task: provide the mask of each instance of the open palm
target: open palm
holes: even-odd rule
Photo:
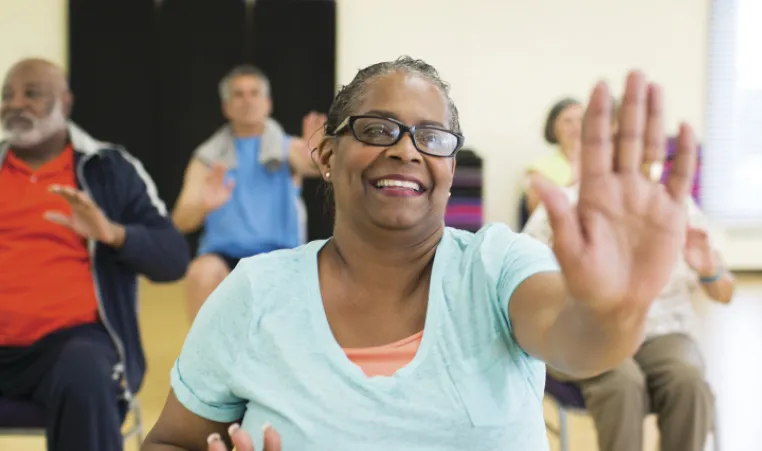
[[[678,141],[678,150],[672,171],[665,185],[661,185],[647,177],[651,164],[663,160],[665,141],[663,123],[661,93],[657,86],[648,84],[641,73],[635,72],[629,75],[618,119],[619,135],[612,138],[610,96],[605,85],[600,84],[594,89],[584,118],[580,176],[580,191],[578,204],[574,208],[560,189],[540,180],[537,189],[546,206],[554,236],[554,250],[565,278],[570,295],[599,314],[644,312],[667,283],[685,242],[687,219],[684,203],[695,168],[695,140],[689,126],[681,126]]]
[[[50,192],[59,195],[67,201],[71,208],[71,214],[67,214],[61,211],[46,211],[44,217],[50,221],[59,224],[68,228],[81,237],[108,243],[113,240],[113,227],[109,220],[95,203],[87,194],[72,187],[55,185],[50,187]]]
[[[227,170],[223,165],[215,165],[210,170],[206,178],[203,194],[204,207],[207,213],[216,210],[229,201],[232,195],[234,184],[232,181],[226,181],[225,178]]]

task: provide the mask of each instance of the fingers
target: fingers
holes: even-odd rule
[[[639,170],[643,162],[643,155],[644,135],[647,117],[647,93],[648,89],[644,75],[636,70],[628,75],[624,94],[619,112],[618,125],[618,131],[615,154],[615,171],[622,173],[634,173]]]
[[[228,432],[233,446],[236,451],[256,451],[250,435],[235,422],[229,427]],[[263,436],[264,446],[263,451],[281,451],[281,441],[278,433],[268,423],[263,426]],[[208,451],[227,451],[227,448],[222,440],[221,436],[217,433],[213,433],[207,438],[208,447]]]
[[[686,124],[682,124],[678,135],[676,155],[669,175],[666,182],[666,188],[668,193],[677,201],[682,202],[689,192],[693,182],[696,165],[696,142],[694,134],[690,126]]]
[[[548,217],[553,233],[554,251],[561,264],[572,260],[584,251],[584,239],[577,216],[569,200],[562,190],[549,181],[541,177],[532,178],[532,187],[538,194],[547,211]]]
[[[687,230],[686,237],[686,241],[708,241],[708,233],[704,230],[700,228],[695,228],[689,226]]]
[[[264,428],[264,451],[281,451],[281,440],[279,434],[267,423]]]
[[[227,171],[227,168],[223,165],[219,163],[214,163],[211,167],[209,172],[207,176],[207,182],[211,184],[218,185],[223,184],[224,182]]]
[[[86,194],[72,187],[67,186],[55,185],[51,185],[49,188],[49,192],[59,195],[69,202],[73,206],[71,207],[90,205],[92,203]]]
[[[228,451],[227,448],[218,433],[214,433],[209,435],[207,439],[208,446],[207,451]]]
[[[234,424],[229,427],[228,432],[231,438],[232,442],[235,447],[236,451],[254,451],[254,447],[253,442],[249,434],[244,430],[240,428],[240,425]],[[265,451],[268,449],[265,446]]]
[[[593,90],[583,119],[582,142],[581,161],[580,165],[582,188],[584,189],[585,180],[610,173],[612,169],[612,157],[613,153],[611,135],[611,99],[605,84],[600,82]]]
[[[71,217],[61,212],[57,211],[46,211],[43,216],[45,219],[57,224],[65,226],[69,228],[73,228],[73,222]]]
[[[649,84],[647,90],[647,115],[645,131],[645,138],[643,154],[643,162],[648,163],[657,162],[661,163],[665,157],[665,152],[666,140],[664,135],[663,120],[663,110],[662,95],[660,87],[654,84]],[[643,174],[652,180],[652,174]]]

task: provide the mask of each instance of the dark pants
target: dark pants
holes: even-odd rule
[[[113,381],[113,368],[118,360],[115,347],[101,324],[82,326],[57,332],[49,335],[29,347],[0,347],[0,397],[33,401],[45,408],[47,416],[46,437],[49,451],[107,451],[123,449],[121,427],[126,411],[125,403],[119,399],[121,391],[118,381]]]

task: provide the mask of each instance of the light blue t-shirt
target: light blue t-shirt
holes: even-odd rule
[[[274,171],[261,164],[259,160],[261,137],[235,138],[237,166],[228,170],[225,178],[235,183],[230,200],[206,217],[202,236],[199,245],[198,253],[203,254],[212,252],[235,258],[240,258],[281,249],[294,248],[302,243],[298,205],[300,193],[293,182],[290,167],[287,161]],[[290,139],[285,139],[284,153],[288,150]]]
[[[506,225],[488,225],[475,234],[447,227],[436,252],[431,277],[429,299],[421,345],[413,360],[390,377],[369,377],[350,361],[331,333],[320,295],[317,254],[326,241],[315,241],[299,247],[244,259],[207,300],[196,319],[171,374],[171,385],[179,401],[194,414],[218,422],[233,422],[243,417],[242,427],[250,433],[258,450],[262,448],[262,425],[269,421],[282,437],[283,451],[411,451],[540,451],[548,449],[542,406],[545,376],[545,364],[523,352],[512,336],[507,303],[518,284],[538,272],[559,271],[551,249],[528,236],[512,232]]]

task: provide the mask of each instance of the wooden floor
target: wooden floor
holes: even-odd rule
[[[735,299],[729,307],[702,302],[699,306],[704,319],[703,346],[709,370],[708,378],[716,394],[723,451],[749,451],[762,450],[757,429],[762,423],[762,336],[762,276],[758,275],[739,276],[739,285]],[[169,371],[178,353],[188,328],[183,302],[183,292],[181,284],[155,285],[145,283],[141,285],[142,295],[140,318],[149,366],[145,384],[139,397],[142,402],[145,426],[149,429],[158,417],[169,387]],[[589,418],[583,414],[570,417],[572,451],[596,451],[595,431]],[[0,450],[29,451],[45,450],[43,438],[0,438]],[[648,450],[656,450],[657,436],[654,419],[648,419],[646,429]],[[550,423],[555,423],[556,411],[551,401],[546,401],[546,417]],[[557,440],[550,438],[551,450],[560,450]],[[137,446],[130,444],[126,451],[137,451]]]

